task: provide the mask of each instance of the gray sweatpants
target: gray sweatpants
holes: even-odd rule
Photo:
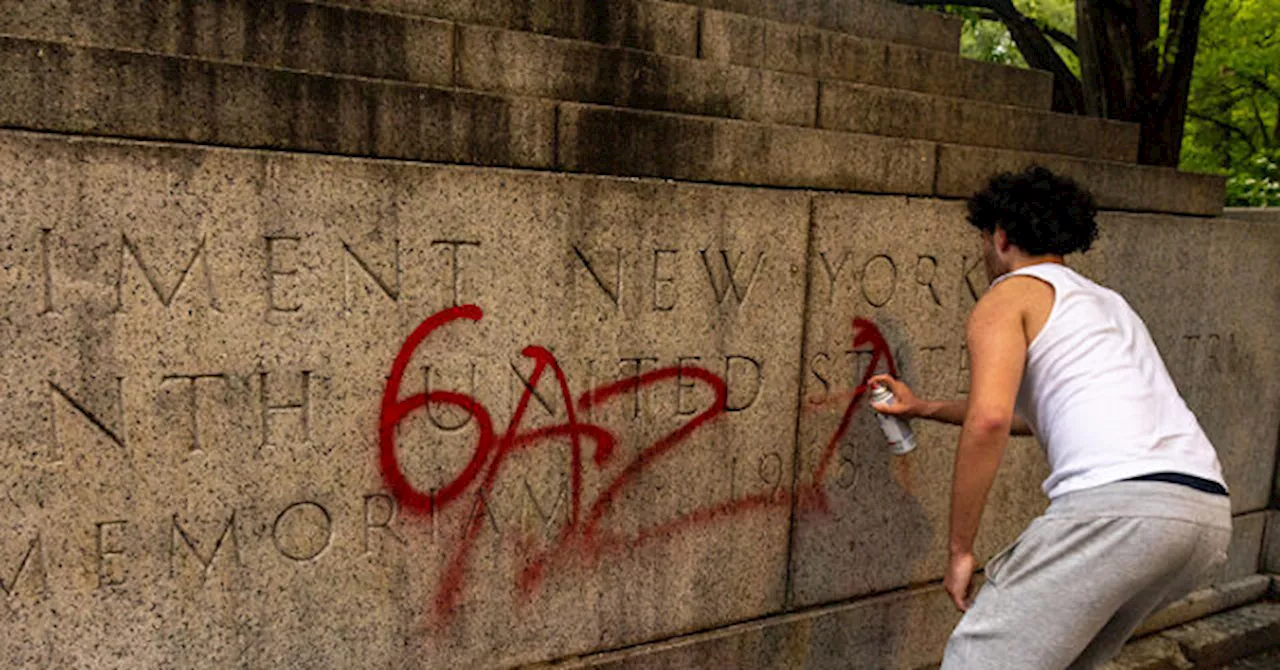
[[[1224,562],[1232,531],[1229,498],[1205,493],[1180,485],[1160,482],[1119,482],[1059,496],[1043,515],[1033,521],[1015,543],[987,563],[985,585],[949,639],[942,670],[1049,670],[1094,668],[1113,657],[1141,622],[1155,611],[1194,590]]]

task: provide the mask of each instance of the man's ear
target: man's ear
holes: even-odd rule
[[[996,249],[1002,253],[1006,253],[1010,250],[1011,244],[1006,233],[1001,227],[996,227],[993,233],[993,243]]]

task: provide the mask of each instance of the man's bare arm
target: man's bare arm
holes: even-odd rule
[[[890,406],[874,405],[873,408],[884,413],[898,415],[908,418],[922,418],[952,425],[963,425],[969,402],[967,398],[939,401],[932,401],[917,398],[904,383],[888,375],[878,375],[870,379],[871,383],[887,384],[896,397],[895,404]],[[1027,422],[1015,414],[1011,423],[1010,434],[1020,436],[1034,435]]]

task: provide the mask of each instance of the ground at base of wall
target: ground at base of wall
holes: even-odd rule
[[[1115,660],[1104,666],[1101,670],[1207,670],[1218,668],[1233,670],[1280,669],[1280,602],[1264,601],[1216,614],[1130,642]]]

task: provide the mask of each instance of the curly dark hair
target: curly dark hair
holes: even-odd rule
[[[1078,251],[1087,251],[1097,237],[1096,202],[1091,193],[1069,178],[1057,175],[1045,167],[1034,165],[1018,173],[1006,172],[992,176],[986,187],[968,200],[968,221],[980,230],[991,233],[998,227],[1004,231],[1011,243],[1030,255],[1058,254],[1063,255]]]

